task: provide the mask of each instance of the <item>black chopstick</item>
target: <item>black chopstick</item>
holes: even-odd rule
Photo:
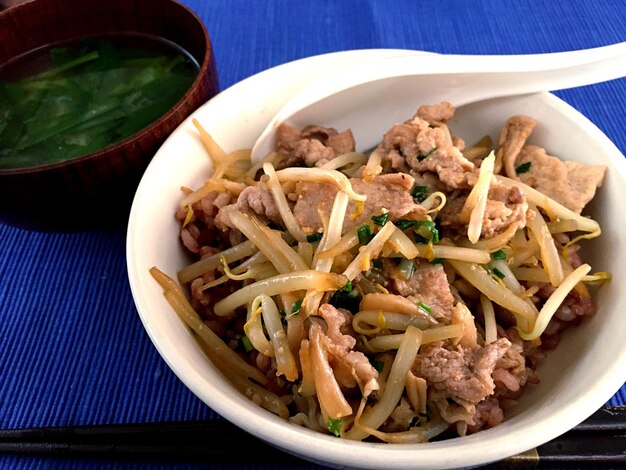
[[[0,453],[11,453],[72,458],[130,459],[187,462],[279,464],[304,464],[301,460],[269,445],[222,419],[207,421],[161,422],[154,423],[58,427],[0,430]],[[563,435],[529,452],[507,459],[492,466],[505,468],[525,466],[538,468],[544,465],[560,465],[575,464],[580,467],[588,465],[598,469],[603,464],[617,466],[626,465],[626,407],[603,407],[582,423]]]
[[[576,468],[626,468],[626,406],[617,407],[602,407],[587,419],[566,433],[530,451],[509,458],[487,467],[494,469],[529,467],[537,469],[546,469],[554,467],[565,468],[572,466]]]
[[[225,463],[295,463],[299,460],[269,445],[222,419],[209,421],[156,422],[154,423],[58,427],[0,430],[0,453],[36,454],[54,457],[124,459]],[[240,452],[243,447],[246,451]]]

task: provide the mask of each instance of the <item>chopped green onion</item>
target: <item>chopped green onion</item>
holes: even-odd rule
[[[377,216],[372,216],[371,219],[373,222],[375,224],[382,227],[383,226],[390,220],[390,214],[391,213],[387,212]]]
[[[503,273],[498,269],[494,267],[493,269],[492,267],[492,273],[497,277],[500,279],[504,279],[505,275],[504,273]]]
[[[507,256],[506,253],[502,250],[501,249],[494,252],[490,255],[492,260],[502,260],[506,259]]]
[[[420,203],[424,201],[428,196],[428,190],[427,186],[421,186],[415,185],[411,191],[411,195],[413,198],[415,202]]]
[[[243,347],[246,352],[251,352],[254,348],[251,342],[248,337],[244,335],[241,339],[241,343]]]
[[[420,153],[417,157],[417,160],[420,161],[424,160],[426,158],[432,154],[436,151],[438,147],[433,147],[431,150],[425,153],[421,152]]]
[[[521,174],[525,173],[529,171],[531,167],[531,162],[527,162],[523,164],[522,164],[515,169],[517,170],[515,170],[517,174]]]
[[[306,240],[311,243],[317,242],[320,241],[323,236],[323,233],[321,232],[315,232],[306,236]]]
[[[432,264],[442,264],[444,260],[443,258],[434,258],[429,262]]]
[[[327,425],[329,431],[336,436],[339,437],[342,429],[342,421],[343,420],[339,419],[328,418]]]
[[[372,261],[371,259],[371,263],[375,268],[379,269],[382,269],[384,265],[383,264],[382,260],[378,259],[373,259]]]
[[[416,234],[415,238],[417,242],[426,243],[431,241],[436,245],[439,241],[439,232],[435,225],[435,223],[431,221],[416,221],[415,230]]]
[[[427,304],[420,300],[417,305],[418,307],[429,314],[432,314],[432,308]]]
[[[368,244],[372,237],[371,230],[369,225],[361,225],[357,230],[358,239],[360,244]]]
[[[395,225],[403,231],[413,227],[417,224],[415,220],[401,219],[396,222]]]
[[[349,281],[340,289],[343,292],[351,292],[353,288],[352,283],[353,282]]]
[[[300,299],[294,303],[291,310],[291,314],[293,315],[297,315],[300,311],[303,299]]]

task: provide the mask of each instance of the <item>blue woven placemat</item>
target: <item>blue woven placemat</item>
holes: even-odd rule
[[[134,306],[127,280],[125,260],[125,226],[101,232],[37,233],[0,225],[0,428],[143,422],[217,418],[212,412],[183,386],[156,352],[143,329]],[[501,54],[553,52],[593,47],[626,41],[626,3],[621,1],[535,1],[521,2],[496,0],[419,2],[414,0],[282,0],[274,2],[255,2],[240,0],[185,0],[187,4],[203,19],[212,38],[222,87],[226,87],[267,68],[302,57],[340,50],[372,48],[401,48],[450,53]],[[625,153],[626,80],[621,80],[556,93],[595,122]],[[84,464],[0,454],[0,468],[25,468],[42,464],[63,468]],[[608,402],[609,406],[626,404],[624,387]],[[146,468],[153,464],[136,462],[127,468]],[[126,465],[102,462],[103,468]],[[320,468],[302,463],[301,468]]]

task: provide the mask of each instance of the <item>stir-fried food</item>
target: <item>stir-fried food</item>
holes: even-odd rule
[[[536,370],[565,330],[595,313],[589,286],[609,279],[608,273],[596,272],[578,255],[581,241],[601,235],[599,223],[581,214],[602,183],[605,168],[561,160],[527,141],[538,124],[528,116],[513,116],[505,123],[495,144],[488,135],[471,146],[452,134],[447,124],[455,112],[451,103],[421,106],[414,117],[387,130],[377,147],[367,154],[356,152],[352,133],[314,125],[299,129],[281,125],[276,150],[259,162],[251,162],[249,150],[224,151],[196,120],[195,124],[213,163],[213,172],[201,188],[185,188],[176,216],[180,223],[180,241],[197,260],[177,273],[177,281],[153,267],[152,272],[176,312],[192,328],[213,364],[243,393],[263,407],[296,424],[349,439],[404,443],[427,441],[441,435],[473,433],[500,423],[528,384],[540,383]]]

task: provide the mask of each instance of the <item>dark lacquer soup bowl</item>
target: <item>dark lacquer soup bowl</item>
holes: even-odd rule
[[[219,91],[216,67],[209,35],[201,20],[188,8],[174,0],[154,0],[147,2],[120,0],[53,0],[5,1],[0,3],[0,149],[0,221],[23,228],[42,230],[64,230],[94,228],[125,223],[137,185],[147,165],[166,138],[187,116]],[[92,120],[77,124],[69,114],[59,115],[57,107],[48,118],[50,101],[56,99],[60,102],[68,97],[51,98],[39,89],[58,89],[60,85],[71,94],[82,86],[76,77],[61,77],[60,72],[71,68],[93,80],[87,84],[104,82],[105,92],[95,88],[83,101],[84,111],[78,117]],[[48,54],[57,58],[67,55],[70,59],[52,70],[37,70],[37,64],[24,72],[19,70],[19,61],[35,56],[35,62]],[[32,113],[12,122],[6,118],[18,108],[10,99],[26,90],[37,89],[37,94],[23,108]],[[131,72],[114,70],[91,59],[112,62],[107,51],[125,48],[119,55],[129,58],[133,68]],[[187,82],[173,84],[173,69],[183,62],[194,69]],[[131,87],[136,83],[149,86],[146,97]],[[138,57],[138,43],[156,57]],[[76,130],[93,132],[95,142],[84,143],[85,136]],[[97,102],[106,93],[114,95],[119,102]],[[50,135],[53,140],[48,151],[39,141]],[[93,70],[104,68],[108,74],[94,80]],[[157,57],[156,49],[168,49],[168,57]],[[99,51],[89,51],[88,45],[98,42]],[[129,124],[122,121],[125,112],[133,118]],[[70,136],[61,138],[59,133],[69,128]],[[155,101],[167,95],[172,102]],[[105,134],[112,129],[116,133],[114,138]],[[130,93],[123,97],[120,90]]]

